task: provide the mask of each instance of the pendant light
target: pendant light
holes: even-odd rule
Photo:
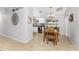
[[[52,7],[50,7],[49,15],[45,18],[48,20],[54,20],[52,19],[56,18],[54,14],[53,16]]]

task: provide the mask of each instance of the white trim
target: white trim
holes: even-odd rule
[[[4,36],[13,40],[15,40],[22,43],[26,43],[32,40],[33,38],[32,36],[32,39],[24,40],[20,40],[11,36],[4,34],[0,33],[1,36]]]
[[[79,49],[79,46],[74,42],[76,41],[74,41],[69,37],[67,36],[73,45],[78,49]]]

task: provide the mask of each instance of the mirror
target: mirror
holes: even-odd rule
[[[17,25],[19,21],[18,14],[17,13],[13,13],[12,18],[12,23],[13,25]]]
[[[74,21],[73,16],[75,15],[71,14],[69,16],[69,21],[72,22]]]

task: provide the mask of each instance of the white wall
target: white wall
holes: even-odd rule
[[[74,44],[78,47],[79,47],[79,8],[77,7],[72,7],[74,8],[69,8],[67,12],[67,15],[69,16],[72,12],[74,15],[74,22],[68,22],[68,25],[67,30],[70,32],[68,34]],[[66,20],[68,20],[68,18],[67,16]]]
[[[70,23],[68,19],[70,18],[66,15],[65,18],[65,35],[68,37],[70,37]]]
[[[13,13],[11,13],[9,14],[5,14],[7,15],[2,18],[4,18],[3,21],[4,19],[3,23],[4,21],[3,25],[2,32],[1,34],[8,37],[16,40],[21,42],[25,43],[30,40],[32,39],[32,32],[33,34],[32,28],[32,24],[28,24],[27,20],[28,22],[28,18],[26,17],[31,16],[32,16],[32,8],[28,8],[30,7],[19,10],[15,12],[14,13],[17,13],[19,16],[19,22],[16,26],[12,24],[11,19]]]
[[[6,9],[4,7],[2,8],[1,6],[0,11],[0,34],[4,34],[2,33],[6,32],[7,28],[6,30],[7,25],[6,21],[7,21],[9,14],[7,14],[8,10],[6,13]]]

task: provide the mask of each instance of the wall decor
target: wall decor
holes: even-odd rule
[[[31,24],[32,22],[32,17],[28,16],[28,24]]]
[[[69,21],[72,22],[75,20],[73,19],[74,17],[73,13],[69,15]]]
[[[19,18],[17,13],[13,13],[12,18],[12,23],[13,25],[17,25],[19,21]]]

